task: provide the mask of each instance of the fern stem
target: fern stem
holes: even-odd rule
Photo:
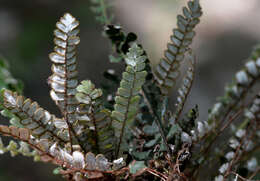
[[[232,170],[233,165],[239,160],[242,155],[242,153],[246,150],[243,150],[243,146],[247,147],[247,146],[249,143],[249,141],[247,141],[247,136],[250,135],[250,136],[248,137],[250,141],[251,139],[252,138],[254,134],[253,133],[258,130],[255,129],[257,128],[252,126],[254,125],[252,124],[250,124],[247,129],[247,132],[246,133],[242,138],[239,145],[236,150],[235,154],[229,165],[227,170],[224,175],[224,180],[222,181],[225,181]],[[246,144],[246,145],[243,144],[247,143]],[[255,121],[257,120],[253,120]],[[252,123],[254,121],[251,122]],[[251,132],[251,136],[250,134]]]
[[[98,137],[99,139],[98,134],[98,129],[96,121],[94,114],[94,110],[92,109],[94,109],[92,105],[93,100],[91,100],[91,105],[90,110],[91,108],[91,115],[90,113],[91,119],[92,121],[95,129],[94,130],[94,137],[93,135],[95,143],[98,154],[99,152],[99,145],[98,147],[99,143],[98,145],[99,142]]]
[[[68,121],[67,112],[66,112],[64,116],[65,119],[68,126],[69,137],[70,141],[71,153],[73,153],[73,149],[72,136],[72,131],[71,130],[72,128]]]
[[[124,130],[126,125],[128,112],[129,110],[130,101],[132,97],[133,92],[133,88],[131,88],[130,93],[130,95],[127,99],[128,105],[127,103],[125,117],[123,123],[122,129],[121,130],[119,142],[117,147],[116,154],[115,153],[116,158],[117,158],[119,154],[120,148],[122,142],[123,136],[125,130]],[[134,73],[134,79],[132,83],[131,87],[134,87],[135,82],[136,78],[136,76]]]
[[[162,137],[163,142],[169,155],[171,155],[171,153],[169,145],[168,145],[164,129],[162,123],[162,122],[159,117],[153,110],[151,105],[147,98],[146,94],[144,89],[140,89],[142,90],[140,91],[144,99],[144,102],[145,100],[147,106],[148,106],[149,111],[153,116],[154,114],[155,120],[155,121],[159,129],[160,133]]]
[[[73,149],[72,136],[72,131],[73,127],[72,126],[69,122],[68,117],[68,113],[67,109],[68,103],[67,86],[67,81],[65,81],[65,85],[63,86],[65,86],[64,101],[64,107],[65,109],[63,110],[64,114],[64,118],[66,122],[68,127],[69,137],[70,141],[71,153],[73,153]],[[67,73],[68,75],[67,67],[65,67],[65,79],[68,80],[68,78]],[[75,137],[77,136],[75,135],[74,135]]]

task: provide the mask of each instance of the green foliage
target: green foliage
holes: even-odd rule
[[[112,117],[114,118],[113,122],[113,126],[115,129],[115,136],[117,137],[118,141],[116,153],[116,157],[122,154],[121,152],[127,148],[127,145],[120,146],[124,144],[123,139],[125,135],[125,131],[130,129],[131,124],[134,120],[138,110],[138,106],[140,99],[139,93],[143,84],[144,84],[146,75],[148,74],[144,71],[146,58],[143,54],[143,50],[135,44],[129,49],[125,59],[127,66],[124,73],[123,72],[123,77],[120,83],[120,86],[117,91],[117,95],[115,98],[115,103],[114,110],[112,113]]]
[[[172,43],[165,52],[166,59],[162,59],[153,72],[145,51],[136,43],[137,37],[134,33],[125,33],[120,26],[112,25],[107,13],[107,6],[104,0],[91,0],[94,5],[93,11],[97,13],[98,19],[105,26],[104,33],[113,46],[111,62],[126,65],[121,80],[112,69],[107,71],[103,75],[110,81],[102,85],[103,90],[98,88],[89,80],[84,80],[78,85],[77,71],[76,48],[80,41],[78,34],[79,22],[71,15],[67,13],[57,21],[54,41],[55,45],[54,52],[49,55],[52,64],[52,74],[48,80],[51,88],[50,95],[62,113],[63,117],[59,118],[40,107],[37,102],[24,98],[21,94],[21,89],[18,82],[12,77],[5,62],[0,59],[0,80],[1,92],[0,101],[3,115],[10,119],[11,126],[0,125],[0,135],[9,136],[19,141],[11,141],[6,146],[0,137],[0,155],[9,151],[13,157],[20,153],[25,156],[34,157],[35,161],[49,162],[58,166],[52,173],[62,175],[65,179],[77,181],[93,180],[201,180],[205,179],[218,181],[238,178],[257,179],[259,170],[259,131],[260,93],[249,103],[244,105],[244,99],[260,77],[260,46],[257,46],[241,71],[236,74],[233,82],[226,87],[224,96],[220,98],[210,111],[208,119],[204,121],[198,120],[199,109],[197,104],[182,116],[182,112],[191,89],[195,74],[195,56],[190,45],[195,34],[194,29],[199,22],[199,18],[202,14],[199,0],[188,0],[188,7],[183,7],[183,15],[177,17],[178,28],[173,30]],[[178,93],[175,112],[170,110],[168,92],[178,77],[180,63],[184,58],[188,54],[189,66]],[[222,141],[228,140],[227,144],[214,144],[230,125],[232,129],[232,136],[227,140],[228,134]],[[210,178],[200,178],[200,173],[212,165],[214,170],[208,173]],[[243,118],[238,124],[232,124],[236,118]],[[111,91],[117,87],[116,93]],[[244,115],[240,116],[243,111]]]

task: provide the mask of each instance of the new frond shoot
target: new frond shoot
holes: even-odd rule
[[[239,180],[259,180],[260,116],[260,92],[248,104],[246,98],[252,88],[260,78],[260,46],[257,46],[243,68],[237,72],[232,83],[225,88],[225,93],[210,110],[208,118],[199,118],[199,106],[194,104],[188,112],[184,112],[184,106],[187,102],[195,76],[195,59],[194,51],[190,46],[195,35],[194,28],[200,22],[199,18],[202,14],[199,0],[188,0],[187,7],[183,7],[183,15],[177,15],[177,28],[173,30],[173,34],[165,52],[165,56],[156,67],[153,73],[150,62],[142,45],[137,43],[137,36],[133,33],[125,33],[121,27],[110,24],[111,20],[107,12],[107,7],[108,0],[91,0],[94,6],[92,8],[101,24],[105,26],[104,32],[114,48],[111,53],[117,57],[111,58],[112,62],[121,64],[125,66],[122,76],[118,76],[114,70],[107,70],[103,76],[109,81],[98,89],[91,80],[78,81],[77,60],[77,47],[80,41],[79,34],[79,21],[69,13],[65,13],[57,23],[54,32],[54,52],[49,55],[52,65],[52,74],[47,81],[51,87],[50,96],[61,111],[62,116],[58,117],[41,107],[37,102],[23,96],[21,85],[11,74],[5,61],[0,56],[0,86],[1,90],[0,101],[1,114],[10,119],[10,125],[0,123],[0,134],[15,139],[8,142],[0,136],[0,155],[9,152],[13,157],[19,154],[32,158],[36,161],[48,162],[58,166],[53,172],[70,181],[113,180],[161,180],[165,181],[212,180],[218,181]],[[174,112],[169,105],[169,92],[176,82],[181,70],[180,65],[185,58],[190,62],[183,78],[183,82],[177,91],[178,95]],[[231,128],[230,134],[227,134],[227,128]]]

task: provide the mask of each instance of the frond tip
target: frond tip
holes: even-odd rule
[[[173,30],[173,34],[171,38],[172,43],[167,44],[167,49],[164,53],[165,58],[161,59],[160,63],[157,66],[155,72],[157,82],[160,86],[163,94],[167,95],[169,90],[175,85],[176,80],[179,76],[179,72],[180,62],[183,61],[185,52],[189,51],[189,46],[192,42],[194,35],[195,37],[195,33],[193,30],[198,23],[200,22],[199,18],[202,14],[201,8],[198,0],[193,0],[188,2],[188,8],[186,7],[183,8],[183,15],[185,16],[179,15],[177,17],[177,22],[178,28]]]
[[[139,93],[143,84],[144,84],[147,73],[145,70],[144,72],[146,56],[143,56],[143,50],[135,44],[133,44],[126,56],[125,60],[127,65],[125,72],[123,74],[123,78],[120,83],[120,86],[117,91],[117,95],[115,98],[115,103],[114,110],[112,113],[112,117],[114,118],[113,122],[113,126],[115,129],[115,135],[118,140],[116,153],[116,157],[118,156],[119,152],[123,150],[121,144],[125,143],[124,142],[124,136],[126,131],[129,127],[132,121],[134,120],[138,110],[140,98]]]

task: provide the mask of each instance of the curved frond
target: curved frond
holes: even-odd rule
[[[124,138],[126,130],[129,130],[129,127],[134,119],[138,111],[139,106],[140,96],[138,95],[141,88],[145,81],[146,74],[148,74],[144,70],[146,57],[141,55],[143,55],[143,50],[136,45],[138,44],[133,44],[126,56],[125,60],[127,65],[125,72],[123,74],[123,78],[120,83],[120,86],[117,91],[117,95],[115,99],[114,111],[112,113],[112,117],[114,118],[113,122],[113,126],[115,129],[115,135],[118,140],[116,152],[116,158],[120,154],[119,152],[123,150],[122,145],[124,142]]]
[[[208,119],[209,124],[219,124],[218,120],[221,120],[227,114],[235,107],[239,106],[239,102],[245,97],[252,87],[260,77],[260,54],[258,53],[260,49],[258,46],[252,53],[251,57],[246,63],[242,70],[238,71],[235,76],[235,80],[230,84],[226,87],[225,94],[224,96],[220,98],[218,102],[214,105],[210,112]]]
[[[185,52],[189,49],[189,46],[192,42],[193,37],[195,36],[195,32],[193,31],[195,27],[200,21],[199,19],[202,14],[201,8],[198,0],[193,0],[188,2],[188,8],[186,7],[183,8],[183,15],[177,15],[177,22],[178,28],[173,30],[173,34],[171,38],[172,43],[167,44],[167,49],[164,53],[165,58],[161,59],[159,63],[156,67],[155,73],[157,82],[160,85],[162,93],[167,95],[169,90],[169,89],[173,87],[179,75],[180,62],[183,61]]]
[[[55,139],[60,142],[64,143],[68,140],[64,140],[65,138],[58,135],[59,129],[55,127],[54,123],[53,123],[57,118],[53,115],[52,115],[47,111],[40,107],[37,102],[34,102],[30,99],[26,99],[22,96],[20,96],[16,93],[5,89],[2,91],[2,95],[4,100],[3,105],[5,109],[7,109],[19,118],[19,123],[32,131],[32,135],[38,138],[43,139]]]
[[[77,91],[76,97],[80,104],[78,108],[78,114],[79,114],[78,118],[79,122],[87,131],[93,131],[94,134],[91,134],[92,140],[90,143],[94,148],[98,152],[105,154],[108,156],[112,156],[113,147],[114,139],[113,140],[114,135],[111,123],[110,111],[104,108],[102,104],[102,89],[96,89],[94,85],[91,81],[87,80],[88,81],[82,81],[80,85],[77,87]]]

